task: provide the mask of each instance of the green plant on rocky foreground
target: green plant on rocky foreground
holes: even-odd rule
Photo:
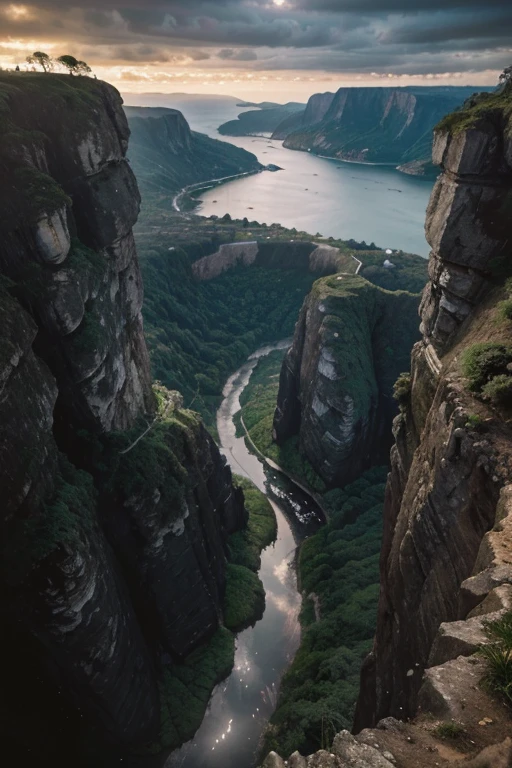
[[[393,397],[398,402],[401,409],[405,408],[410,399],[412,382],[411,381],[411,375],[408,373],[401,373],[394,385],[393,390]]]
[[[454,721],[448,721],[442,723],[435,729],[434,734],[440,738],[447,739],[458,739],[464,734],[464,730],[463,726],[458,723]]]
[[[507,408],[512,406],[512,375],[501,374],[501,375],[495,377],[482,388],[482,396],[496,406],[501,406]]]
[[[490,642],[480,648],[479,653],[485,660],[487,664],[487,669],[485,681],[489,689],[503,697],[508,704],[512,707],[512,610],[499,619],[485,624],[485,630]]]
[[[462,358],[462,372],[468,380],[468,386],[469,390],[481,395],[495,405],[508,405],[512,400],[512,377],[510,373],[510,367],[512,363],[512,346],[493,342],[474,344],[464,351]]]
[[[482,418],[479,415],[475,414],[468,414],[466,423],[465,425],[466,429],[475,430],[477,431],[482,428],[483,422]]]

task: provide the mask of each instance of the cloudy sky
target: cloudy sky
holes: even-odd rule
[[[46,0],[30,3],[12,3],[0,0],[0,66],[7,67],[24,62],[26,54],[38,49],[55,56],[70,53],[89,62],[98,76],[111,81],[125,93],[151,91],[231,94],[245,99],[259,96],[280,100],[303,98],[318,90],[332,90],[342,85],[455,83],[460,84],[494,84],[500,71],[512,62],[512,0],[81,0]]]

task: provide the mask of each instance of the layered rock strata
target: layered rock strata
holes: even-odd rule
[[[27,74],[22,76],[0,75],[3,110],[0,122],[0,313],[3,337],[0,346],[0,480],[3,509],[1,521],[3,569],[2,616],[15,630],[11,663],[30,668],[31,660],[23,656],[28,646],[37,658],[42,680],[65,694],[77,719],[85,715],[86,727],[120,747],[141,746],[156,736],[160,726],[159,670],[161,659],[179,660],[219,627],[225,582],[225,540],[246,521],[242,494],[233,489],[230,472],[197,417],[181,410],[179,399],[157,411],[141,317],[143,291],[132,230],[140,207],[137,183],[126,159],[129,131],[120,96],[112,86],[87,78]]]
[[[429,264],[430,281],[424,294],[421,309],[422,324],[421,329],[425,339],[431,341],[438,352],[446,351],[454,340],[456,330],[470,314],[489,285],[489,281],[499,270],[501,263],[508,258],[510,246],[510,201],[512,193],[512,140],[510,136],[509,119],[504,111],[498,107],[488,111],[464,131],[441,126],[434,134],[433,162],[443,169],[431,195],[425,226],[427,239],[432,248]]]
[[[274,419],[274,439],[281,444],[295,435],[299,436],[299,449],[329,487],[343,486],[371,465],[385,460],[390,443],[387,439],[397,407],[392,395],[393,380],[408,366],[410,350],[417,337],[415,317],[419,301],[418,297],[404,292],[387,292],[359,277],[343,274],[317,281],[306,300],[300,315],[292,345],[284,361],[281,373],[277,407]]]
[[[355,728],[376,724],[383,717],[409,718],[416,714],[424,670],[475,650],[485,637],[478,615],[505,609],[509,603],[511,535],[509,522],[512,473],[512,434],[505,410],[475,398],[468,390],[460,364],[464,352],[470,345],[483,342],[510,343],[509,325],[501,323],[497,301],[504,295],[499,286],[509,269],[510,220],[503,213],[511,194],[509,117],[506,96],[480,99],[444,122],[435,137],[434,157],[445,169],[433,192],[427,217],[427,233],[434,250],[430,259],[430,277],[421,306],[423,340],[413,349],[410,400],[394,424],[395,443],[391,455],[391,470],[386,495],[381,563],[381,592],[374,650],[364,665]]]
[[[447,113],[461,105],[472,93],[472,88],[421,87],[392,88],[378,87],[372,88],[342,87],[335,93],[316,94],[311,97],[299,123],[285,124],[278,127],[273,138],[285,138],[284,146],[293,149],[313,152],[317,154],[360,162],[387,162],[402,166],[413,161],[422,162],[429,158],[431,150],[432,130],[438,121]]]

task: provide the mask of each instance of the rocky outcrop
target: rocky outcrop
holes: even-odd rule
[[[261,170],[261,166],[254,154],[226,142],[219,141],[191,130],[182,113],[176,110],[159,108],[125,107],[131,132],[129,157],[144,198],[167,207],[168,201],[165,193],[175,193],[193,184]]]
[[[224,272],[241,265],[275,269],[308,271],[320,275],[331,274],[351,267],[355,270],[358,262],[352,257],[348,257],[337,248],[327,245],[319,245],[315,243],[299,242],[295,243],[291,242],[274,244],[251,241],[222,244],[216,253],[200,258],[191,265],[194,276],[200,280],[209,280],[217,277]]]
[[[246,266],[250,266],[254,264],[258,254],[258,243],[255,241],[247,241],[234,243],[222,244],[216,253],[202,258],[193,263],[192,268],[194,276],[202,281],[214,279],[224,272],[241,265]]]
[[[497,303],[503,294],[499,285],[506,273],[510,225],[502,216],[504,201],[510,198],[509,140],[506,125],[510,93],[483,97],[444,121],[435,134],[434,157],[445,170],[433,191],[427,217],[427,233],[433,248],[430,260],[430,281],[425,290],[421,307],[423,340],[413,349],[410,399],[394,424],[395,444],[391,453],[391,470],[386,495],[381,563],[381,588],[377,629],[373,652],[364,663],[355,729],[374,725],[383,717],[412,717],[417,711],[424,670],[435,664],[439,669],[458,656],[471,654],[485,639],[481,617],[507,608],[509,596],[512,535],[509,524],[512,471],[512,434],[506,413],[499,405],[492,408],[469,392],[460,361],[466,347],[483,342],[510,343],[509,328],[500,321]],[[428,671],[426,682],[444,678]]]
[[[473,92],[471,88],[424,87],[390,88],[379,87],[371,88],[339,88],[336,93],[315,94],[309,100],[300,125],[291,124],[279,126],[274,134],[274,138],[285,138],[284,147],[352,161],[393,163],[407,168],[406,172],[410,172],[408,164],[414,161],[423,163],[430,157],[432,129],[443,116],[461,104]]]
[[[298,433],[300,450],[329,487],[344,486],[372,464],[384,461],[391,443],[387,439],[396,407],[392,394],[393,381],[407,365],[411,347],[417,337],[416,320],[418,297],[404,292],[391,293],[374,286],[362,278],[343,273],[316,282],[301,311],[292,346],[285,359],[281,374],[277,408],[274,420],[274,437],[279,445]]]
[[[7,652],[13,667],[37,669],[36,677],[25,682],[27,746],[30,750],[32,685],[61,693],[68,704],[67,718],[81,722],[86,741],[105,740],[115,749],[140,748],[158,735],[161,719],[159,682],[162,662],[177,662],[214,633],[221,622],[225,579],[225,544],[227,536],[245,524],[243,494],[232,487],[230,472],[196,415],[183,411],[181,399],[153,391],[141,316],[143,291],[132,230],[138,215],[140,198],[135,177],[126,159],[129,131],[120,96],[112,86],[87,78],[29,74],[20,78],[0,75],[0,94],[4,107],[0,124],[0,313],[3,337],[0,346],[0,459],[2,575],[1,619],[12,629]],[[7,687],[2,715],[9,737],[9,717],[17,717],[10,702],[16,694]],[[190,136],[184,128],[176,140],[186,143]]]
[[[291,102],[283,105],[275,104],[262,104],[259,110],[242,112],[236,120],[231,120],[221,125],[218,130],[221,135],[235,136],[264,135],[272,134],[276,129],[284,123],[288,125],[293,125],[298,124],[297,119],[301,117],[304,111],[304,104]]]
[[[499,108],[491,108],[465,130],[453,130],[442,124],[434,135],[433,160],[445,170],[434,187],[427,212],[426,235],[432,249],[429,265],[430,282],[422,303],[422,332],[440,352],[446,350],[455,338],[455,332],[462,322],[469,316],[488,286],[494,272],[499,271],[502,262],[507,259],[510,246],[510,197],[512,193],[512,167],[510,145],[510,118]]]
[[[464,743],[467,738],[467,733],[460,721],[440,720],[430,715],[429,719],[419,719],[413,723],[406,723],[390,718],[382,720],[376,729],[367,729],[354,737],[347,731],[342,731],[335,736],[332,746],[305,757],[296,752],[286,761],[273,752],[268,755],[260,768],[342,768],[410,768],[416,764],[420,768],[438,768],[455,764],[470,768],[510,768],[512,757],[512,739],[508,736],[507,725],[503,709],[495,720],[489,717],[481,722],[480,733],[469,751]],[[458,694],[462,690],[471,695],[470,683],[474,684],[478,679],[478,673],[458,685]],[[443,738],[443,728],[451,728],[460,735],[452,739]],[[479,713],[472,700],[470,710],[473,717]],[[488,743],[493,731],[498,740]],[[488,710],[496,717],[496,710],[492,707]],[[483,694],[485,705],[490,702]]]

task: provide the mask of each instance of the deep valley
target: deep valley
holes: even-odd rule
[[[512,270],[510,262],[510,219],[512,186],[512,84],[473,97],[459,110],[465,89],[346,89],[313,97],[308,104],[264,104],[222,127],[227,136],[272,132],[289,147],[356,161],[430,164],[431,131],[436,179],[425,215],[430,260],[384,243],[336,238],[225,211],[201,217],[202,186],[229,176],[277,179],[252,152],[192,130],[182,113],[167,106],[123,107],[118,90],[98,79],[56,74],[0,72],[0,381],[2,528],[2,613],[7,664],[1,708],[3,745],[27,766],[35,759],[51,766],[164,768],[336,768],[432,768],[456,762],[468,768],[509,768],[511,761],[512,472]]]

